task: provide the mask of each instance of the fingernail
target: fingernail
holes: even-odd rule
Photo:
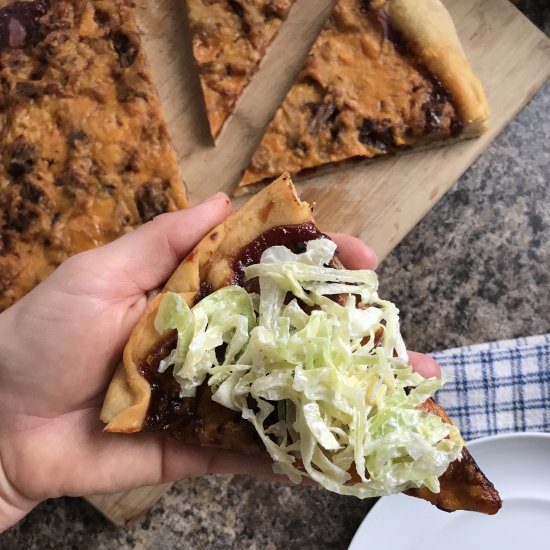
[[[217,192],[217,193],[211,196],[204,201],[206,203],[214,201],[217,201],[223,198],[227,200],[228,199],[225,193],[221,192]]]

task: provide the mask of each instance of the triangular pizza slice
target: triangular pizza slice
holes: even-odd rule
[[[108,432],[162,432],[191,444],[212,446],[249,454],[269,453],[278,472],[287,474],[295,483],[308,476],[329,490],[363,498],[405,491],[429,501],[446,510],[465,509],[495,514],[502,505],[498,493],[473,461],[457,429],[430,396],[442,385],[438,379],[425,379],[412,371],[399,330],[398,312],[394,305],[378,298],[375,272],[345,270],[336,256],[336,245],[316,227],[310,205],[299,200],[287,173],[209,233],[182,262],[161,292],[152,300],[133,331],[124,352],[123,368],[118,370],[108,390],[101,415]]]
[[[261,63],[267,48],[276,35],[295,0],[186,0],[190,30],[192,34],[193,53],[197,64],[212,137],[217,138],[226,120],[231,114],[238,99]]]
[[[405,149],[430,146],[463,137],[475,137],[485,129],[488,116],[488,105],[481,85],[465,56],[450,15],[439,0],[339,0],[313,46],[302,70],[268,127],[240,182],[238,192],[246,192],[252,185],[269,180],[286,170],[293,174],[325,165],[361,158],[373,158]]]

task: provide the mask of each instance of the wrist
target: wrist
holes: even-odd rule
[[[0,455],[0,533],[13,526],[24,517],[27,513],[31,511],[37,503],[19,494],[9,481],[4,470]]]
[[[16,524],[28,513],[14,507],[9,504],[0,497],[0,534]]]
[[[21,494],[9,479],[5,461],[6,456],[3,450],[9,450],[11,443],[10,433],[0,429],[0,533],[12,526],[24,517],[37,503],[27,498]],[[9,420],[12,416],[9,410],[10,393],[9,384],[11,365],[16,363],[12,352],[13,336],[10,331],[13,320],[13,307],[0,314],[0,414],[3,419],[4,429],[9,425]],[[7,388],[7,394],[1,391]]]

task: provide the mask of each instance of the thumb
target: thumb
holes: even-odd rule
[[[421,375],[425,378],[429,378],[434,377],[441,378],[441,370],[437,362],[432,357],[418,352],[408,351],[409,359],[413,367],[413,370]]]
[[[225,219],[231,211],[231,203],[226,194],[220,192],[201,204],[191,208],[161,215],[132,232],[102,247],[84,253],[76,257],[80,269],[85,269],[92,274],[97,274],[112,285],[113,290],[121,284],[126,289],[125,293],[144,292],[157,288],[163,284],[175,270],[181,261],[196,245],[206,233]]]

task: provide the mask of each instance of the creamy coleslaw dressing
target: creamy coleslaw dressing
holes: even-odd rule
[[[215,401],[242,414],[253,425],[274,462],[274,469],[298,483],[305,475],[329,490],[362,498],[396,493],[414,487],[426,486],[435,493],[439,491],[438,477],[444,473],[450,463],[460,457],[464,443],[456,427],[417,408],[442,386],[443,381],[434,378],[426,379],[413,372],[399,328],[398,310],[393,304],[378,297],[376,273],[369,270],[347,270],[330,267],[337,246],[327,238],[308,241],[305,253],[297,254],[282,246],[274,246],[264,252],[258,264],[244,268],[245,280],[259,278],[260,294],[250,293],[240,286],[225,287],[207,296],[191,309],[178,294],[168,293],[161,303],[155,324],[157,331],[177,329],[178,345],[159,366],[161,372],[172,366],[183,396],[193,396],[199,386],[206,382],[211,386]]]

